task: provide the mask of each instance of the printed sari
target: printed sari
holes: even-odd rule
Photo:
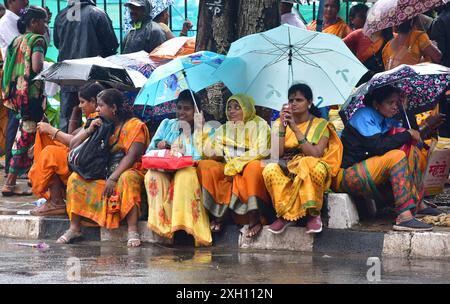
[[[202,203],[201,190],[195,167],[189,167],[178,170],[172,173],[161,172],[156,170],[149,170],[145,176],[145,184],[147,195],[149,208],[148,215],[148,227],[160,236],[172,239],[175,231],[182,230],[194,237],[196,245],[208,246],[212,244],[212,237],[210,228],[208,215]],[[201,159],[202,146],[198,138],[201,137],[209,136],[209,132],[202,133],[196,130],[188,137],[184,134],[179,132],[180,126],[178,119],[166,119],[161,124],[151,142],[148,150],[156,149],[157,143],[161,141],[166,141],[172,146],[182,146],[185,152],[184,155],[191,155],[195,161]]]
[[[299,124],[298,127],[301,132],[306,135],[307,139],[311,144],[316,145],[324,137],[329,138],[328,147],[325,149],[323,157],[319,158],[304,155],[299,148],[299,144],[294,132],[288,126],[286,130],[285,141],[285,154],[294,154],[293,158],[287,161],[287,169],[285,172],[280,164],[274,163],[268,164],[263,171],[263,175],[266,187],[271,197],[277,216],[290,221],[295,221],[309,214],[315,216],[319,215],[323,204],[323,196],[325,191],[330,187],[332,178],[336,175],[339,170],[342,158],[343,149],[342,144],[332,124],[325,120],[320,118],[313,118],[308,131],[309,121]],[[276,131],[279,127],[280,120],[277,120],[273,127]]]
[[[70,176],[67,183],[67,212],[70,219],[74,213],[94,222],[98,225],[110,229],[118,228],[121,220],[125,219],[129,212],[135,207],[140,208],[141,202],[142,182],[143,184],[145,170],[141,167],[141,162],[139,159],[132,167],[121,174],[116,187],[116,192],[119,196],[119,208],[111,208],[110,202],[102,197],[102,193],[106,184],[105,180],[86,181],[81,176],[74,172]],[[119,140],[111,151],[112,155],[121,151],[127,154],[133,143],[143,143],[146,147],[149,143],[149,134],[145,123],[136,118],[132,118],[125,123],[119,135],[120,127],[117,127],[114,135],[110,138],[109,143],[112,144],[119,138]],[[87,224],[84,220],[83,224]]]

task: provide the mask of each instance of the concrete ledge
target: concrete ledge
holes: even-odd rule
[[[328,228],[337,229],[348,229],[355,225],[359,223],[359,219],[358,212],[356,208],[355,204],[349,194],[343,193],[329,193],[326,200],[327,202],[326,207],[327,205],[328,223]]]
[[[389,232],[384,235],[383,251],[381,255],[388,257],[407,257],[410,255],[411,247],[411,233],[401,232]]]
[[[142,242],[155,243],[165,244],[169,245],[173,244],[173,240],[170,240],[166,238],[163,238],[156,234],[151,231],[147,226],[147,221],[139,221],[138,228]],[[127,242],[127,226],[121,226],[120,228],[111,230],[104,228],[100,228],[100,237],[101,241],[106,241]]]
[[[39,235],[41,223],[41,217],[29,216],[7,215],[0,215],[0,236],[3,237],[18,238],[35,239],[39,239]]]
[[[426,232],[422,233],[413,233],[411,240],[411,246],[410,257],[415,258],[419,258],[423,257],[430,258],[437,258],[450,257],[450,232]]]
[[[301,227],[289,227],[281,234],[276,235],[268,231],[266,225],[257,238],[248,238],[244,236],[249,226],[244,226],[239,237],[239,247],[246,249],[258,249],[281,250],[285,250],[307,252],[312,252],[314,239],[311,235],[306,233],[306,229]]]
[[[70,226],[70,222],[68,218],[60,217],[43,217],[35,216],[13,215],[0,215],[0,237],[4,237],[26,239],[34,240],[41,239],[53,239],[55,240],[65,232]],[[93,227],[82,227],[83,239],[90,241],[96,241],[100,240],[100,229]]]

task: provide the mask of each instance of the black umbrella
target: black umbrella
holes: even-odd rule
[[[33,79],[38,80],[43,80],[56,83],[60,85],[73,86],[81,86],[88,82],[95,81],[99,81],[119,89],[129,91],[138,91],[139,89],[135,87],[133,80],[128,71],[124,68],[108,61],[101,57],[89,57],[91,58],[86,58],[70,60],[66,60],[62,62],[54,64],[50,67],[42,72]]]

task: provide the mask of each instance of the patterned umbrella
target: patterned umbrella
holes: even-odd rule
[[[415,65],[401,65],[389,71],[379,73],[374,75],[371,80],[357,88],[342,107],[340,114],[344,121],[348,121],[359,108],[364,107],[364,99],[366,94],[377,88],[390,84],[397,86],[405,93],[408,99],[407,110],[415,114],[421,113],[434,108],[440,97],[446,90],[450,82],[450,68],[441,65],[429,63],[424,63]]]
[[[196,53],[176,58],[169,62],[155,69],[135,100],[135,105],[153,106],[158,105],[177,98],[181,91],[188,89],[197,92],[207,87],[221,81],[212,75],[224,60],[225,56],[217,54],[213,52],[202,51]]]
[[[173,0],[151,0],[152,8],[152,18],[154,18],[170,6],[174,4],[175,1]]]
[[[445,4],[449,0],[378,0],[371,8],[368,13],[364,29],[365,35],[370,35],[378,31],[401,24],[407,20],[414,18],[418,15]]]

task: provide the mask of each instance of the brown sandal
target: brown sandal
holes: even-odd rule
[[[22,190],[21,192],[20,188],[16,185],[12,185],[4,184],[4,185],[1,191],[3,196],[7,196],[6,197],[17,195],[18,196],[31,196],[32,194],[32,192],[30,191],[26,191]]]
[[[253,225],[249,225],[247,229],[246,236],[248,238],[254,238],[260,234],[263,228],[263,226],[261,222],[258,222]]]
[[[32,210],[31,210],[30,214],[36,216],[51,216],[62,215],[66,215],[66,206],[62,204],[58,205],[50,201],[47,201],[47,202],[40,206]]]

